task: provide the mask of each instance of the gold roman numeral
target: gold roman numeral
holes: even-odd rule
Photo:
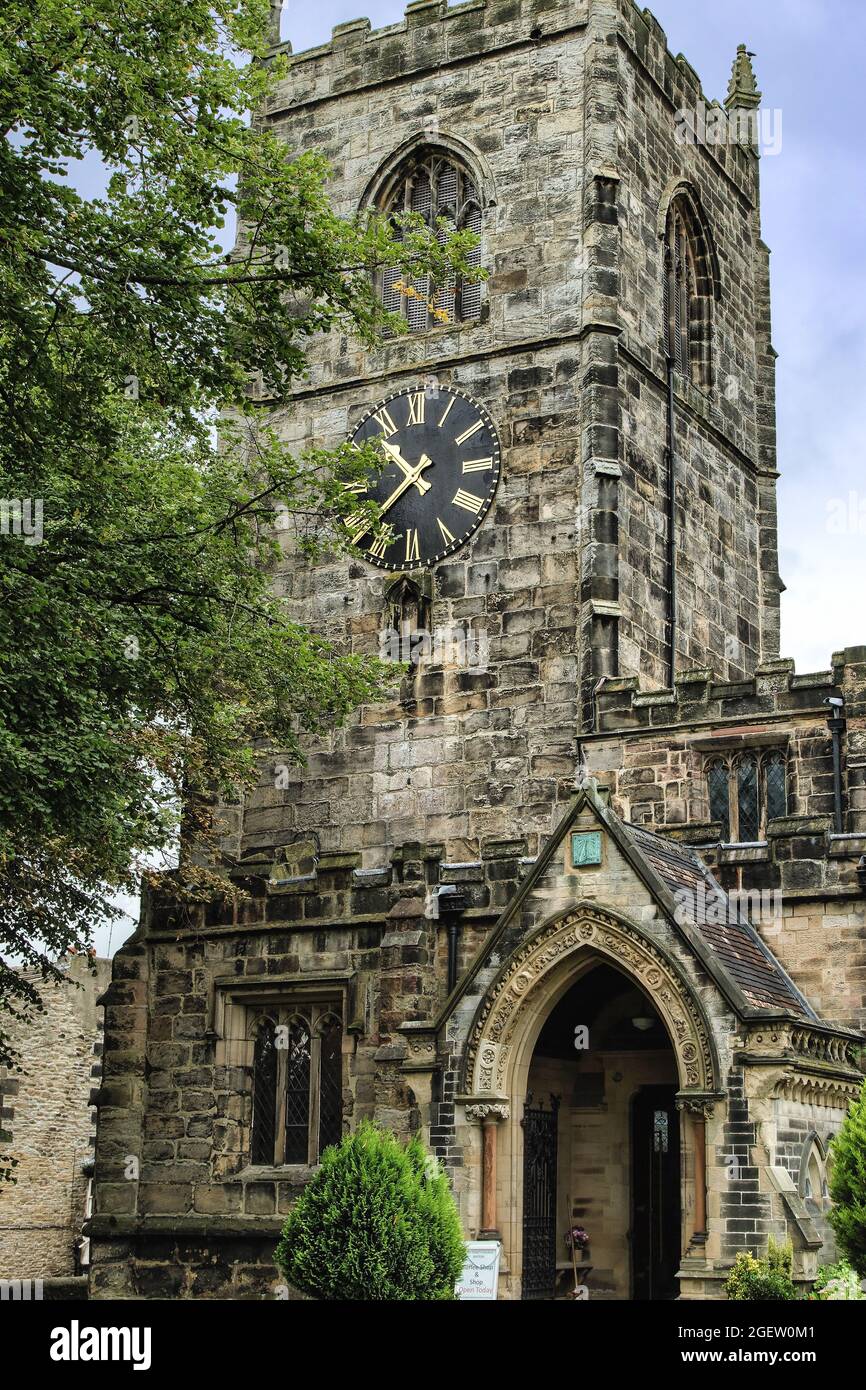
[[[410,425],[423,425],[425,422],[425,397],[423,392],[418,392],[408,397],[409,414],[407,424]]]
[[[466,491],[460,487],[457,491],[452,501],[454,505],[461,507],[477,515],[483,505],[484,499]]]
[[[455,538],[445,525],[440,517],[437,517],[437,522],[443,538],[447,545],[454,542]]]
[[[449,413],[453,407],[456,398],[452,396],[445,410],[438,423],[438,427],[442,428]]]
[[[393,537],[388,535],[375,540],[369,548],[367,553],[371,556],[378,558],[385,558],[385,553],[392,543]]]
[[[463,461],[462,470],[464,474],[491,469],[494,461],[492,457],[484,458]]]
[[[373,415],[373,419],[379,424],[383,434],[386,438],[395,433],[397,429],[390,414],[384,406],[381,410]]]
[[[419,560],[419,538],[417,529],[410,529],[405,534],[405,539],[406,549],[405,558],[406,562],[414,560]]]
[[[479,420],[469,427],[460,435],[454,441],[457,446],[461,446],[473,435],[484,427],[484,421]]]

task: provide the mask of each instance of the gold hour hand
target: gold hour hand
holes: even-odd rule
[[[414,468],[408,468],[402,480],[392,494],[379,507],[381,517],[395,504],[407,489],[420,480],[425,481],[421,477],[423,470],[433,465],[431,460],[425,453]],[[365,525],[351,536],[352,543],[356,544],[371,527]]]
[[[380,439],[381,446],[389,457],[401,470],[406,477],[413,472],[412,468],[404,459],[398,447],[384,439]],[[428,480],[415,476],[413,481],[420,494],[424,494],[429,490],[431,485]]]
[[[432,465],[432,460],[425,454],[421,458],[416,466],[408,471],[393,493],[380,506],[380,512],[382,516],[411,486],[419,481],[426,481],[421,478],[422,471]],[[426,483],[428,489],[430,484]]]

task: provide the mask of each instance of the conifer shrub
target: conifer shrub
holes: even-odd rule
[[[791,1301],[799,1298],[791,1277],[793,1253],[790,1243],[781,1246],[770,1236],[766,1255],[759,1259],[747,1251],[738,1255],[725,1284],[725,1292],[728,1299],[734,1301]]]
[[[836,1236],[837,1246],[861,1277],[866,1277],[866,1082],[859,1097],[850,1105],[848,1113],[831,1147],[833,1163],[830,1185],[830,1194],[834,1205],[829,1210],[829,1219]]]
[[[392,1134],[366,1122],[336,1145],[325,1150],[319,1168],[289,1213],[274,1259],[289,1284],[316,1299],[378,1301],[451,1300],[465,1260],[465,1248],[458,1212],[445,1175],[417,1137],[402,1145]]]

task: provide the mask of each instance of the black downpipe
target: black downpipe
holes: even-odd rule
[[[449,996],[453,991],[457,982],[458,950],[458,922],[456,916],[451,916],[448,921],[447,929],[448,937],[447,989]]]
[[[843,714],[844,704],[838,696],[835,700],[828,700],[830,711],[827,722],[832,738],[834,805],[834,826],[835,834],[840,835],[844,833],[842,772],[842,758],[841,737],[847,723]]]
[[[668,605],[668,641],[667,662],[668,676],[667,685],[670,690],[674,689],[676,653],[677,621],[676,558],[675,505],[676,460],[675,443],[675,415],[674,360],[672,356],[667,357],[667,385],[668,389],[667,416],[668,491],[667,504],[667,563],[669,596]]]

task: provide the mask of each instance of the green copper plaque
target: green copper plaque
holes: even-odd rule
[[[602,856],[601,832],[596,830],[591,832],[574,832],[571,837],[572,867],[582,867],[592,865],[600,865]]]

